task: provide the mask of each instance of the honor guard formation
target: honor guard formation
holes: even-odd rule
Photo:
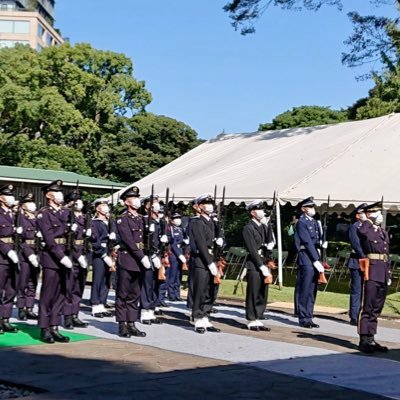
[[[16,203],[13,184],[0,187],[0,334],[18,334],[18,329],[9,323],[15,301],[19,320],[36,320],[40,329],[40,339],[45,343],[69,342],[69,337],[60,333],[59,326],[69,329],[88,327],[80,318],[80,306],[90,265],[93,272],[90,299],[92,316],[96,318],[115,316],[118,327],[118,335],[125,338],[147,336],[136,324],[159,325],[165,301],[181,301],[180,290],[182,271],[188,271],[188,289],[187,306],[191,311],[191,320],[195,333],[220,332],[211,319],[225,267],[224,252],[226,245],[223,229],[222,212],[224,194],[220,203],[216,204],[215,195],[204,194],[190,201],[195,216],[190,217],[186,227],[182,229],[182,215],[174,210],[169,210],[168,189],[164,203],[153,193],[146,197],[142,196],[138,187],[130,187],[119,196],[124,208],[119,216],[112,216],[109,201],[100,197],[90,205],[84,205],[79,187],[64,196],[62,180],[55,180],[42,188],[47,204],[37,211],[33,193],[24,194]],[[352,214],[353,221],[349,233],[352,250],[348,264],[351,274],[350,323],[358,327],[359,350],[366,353],[387,352],[387,348],[377,343],[374,338],[377,331],[377,320],[384,305],[389,281],[389,240],[387,232],[381,228],[383,203],[360,204]],[[271,331],[264,323],[269,284],[273,282],[272,271],[276,266],[272,258],[272,251],[276,243],[272,218],[267,218],[262,199],[247,203],[248,221],[242,231],[243,242],[248,254],[245,265],[247,285],[245,304],[247,328],[254,331]],[[297,253],[297,274],[295,292],[295,313],[300,327],[314,329],[320,327],[312,321],[318,284],[326,282],[324,271],[329,267],[326,263],[326,225],[315,219],[315,205],[313,197],[309,197],[298,204],[298,216],[294,236]],[[109,289],[115,287],[115,312],[107,302]],[[41,278],[38,314],[33,311],[40,274]]]

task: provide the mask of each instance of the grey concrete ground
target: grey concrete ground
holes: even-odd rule
[[[380,327],[377,339],[391,348],[390,353],[369,356],[361,355],[355,347],[358,341],[355,329],[340,318],[316,318],[321,328],[310,330],[299,328],[295,319],[287,313],[267,312],[265,324],[272,328],[271,332],[251,332],[244,328],[244,311],[242,307],[220,306],[214,319],[215,325],[222,329],[221,333],[196,334],[189,322],[186,308],[183,303],[173,303],[165,312],[162,325],[138,326],[147,332],[146,338],[121,339],[116,334],[117,325],[112,318],[94,319],[83,306],[82,318],[90,323],[90,328],[75,330],[97,336],[97,340],[65,344],[44,345],[21,348],[8,348],[0,350],[0,372],[2,380],[30,385],[48,391],[30,397],[38,399],[96,399],[102,397],[115,399],[160,398],[220,398],[224,396],[252,399],[378,399],[386,397],[400,399],[400,352],[398,323],[392,322],[390,327]]]

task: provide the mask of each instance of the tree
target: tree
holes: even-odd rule
[[[353,24],[354,32],[345,42],[350,48],[349,52],[342,55],[342,60],[343,64],[352,67],[377,60],[391,59],[392,61],[400,56],[398,52],[400,39],[399,17],[395,18],[380,17],[375,15],[362,16],[356,11],[347,13]],[[317,11],[323,6],[334,6],[340,10],[344,7],[341,0],[232,0],[223,7],[224,11],[228,13],[235,31],[240,29],[242,35],[244,35],[255,32],[254,23],[266,12],[269,7],[274,6],[284,9],[300,10],[304,9]],[[369,0],[371,4],[378,5],[391,4],[396,5],[398,13],[400,10],[400,0]]]
[[[145,113],[134,116],[126,122],[125,131],[120,133],[111,144],[105,143],[101,151],[99,169],[104,170],[106,178],[120,180],[126,182],[133,182],[147,175],[197,146],[200,142],[195,131],[185,124],[169,117],[156,115],[149,113]]]
[[[332,110],[328,107],[312,106],[302,106],[300,107],[295,107],[291,110],[285,112],[275,117],[271,123],[259,124],[259,131],[272,130],[276,130],[297,127],[305,127],[329,124],[333,124],[346,121],[348,120],[348,115],[346,110]]]

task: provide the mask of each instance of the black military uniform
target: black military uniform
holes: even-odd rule
[[[264,312],[266,307],[268,294],[268,284],[266,284],[265,279],[267,276],[271,277],[271,273],[267,265],[267,257],[266,259],[268,232],[267,225],[261,221],[266,216],[263,212],[263,202],[260,200],[255,200],[246,207],[249,212],[252,219],[243,229],[243,238],[248,254],[246,261],[247,275],[246,304],[246,318],[249,322],[247,327],[251,330],[260,331],[270,331],[260,320],[264,319]],[[251,213],[254,210],[260,210],[261,213],[259,218]]]
[[[214,278],[217,274],[217,267],[214,261],[213,247],[215,238],[215,225],[210,216],[213,212],[213,199],[211,195],[206,194],[198,197],[196,201],[201,210],[201,217],[197,220],[193,220],[191,224],[192,239],[198,251],[194,258],[193,304],[192,315],[195,325],[195,331],[199,333],[204,333],[207,331],[220,332],[218,328],[213,327],[208,318],[212,308],[214,299],[213,292],[214,286],[213,284]]]

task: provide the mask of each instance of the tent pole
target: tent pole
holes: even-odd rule
[[[276,208],[277,230],[277,234],[278,256],[278,277],[279,289],[281,290],[283,286],[283,276],[282,255],[282,246],[281,225],[281,219],[280,208],[279,195],[277,192],[276,203]]]

